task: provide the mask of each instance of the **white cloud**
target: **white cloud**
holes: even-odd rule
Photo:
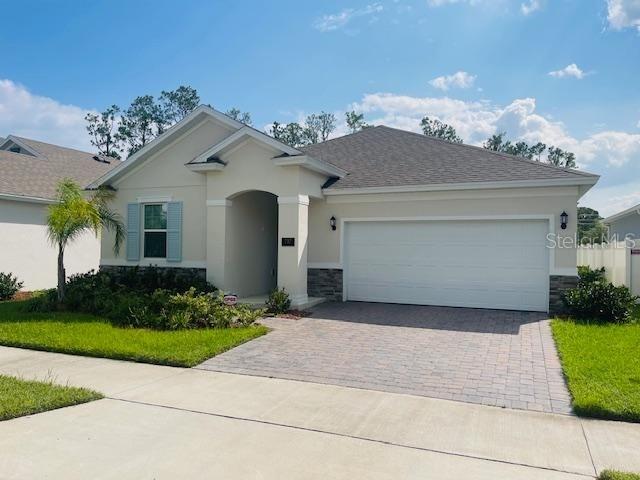
[[[541,4],[539,0],[529,0],[526,2],[521,4],[521,10],[522,14],[526,16],[540,9],[541,8]]]
[[[610,26],[616,30],[621,30],[627,28],[636,28],[640,33],[640,0],[607,0],[608,12],[607,18]]]
[[[473,86],[476,76],[463,71],[459,71],[451,75],[437,77],[428,82],[430,85],[441,90],[446,91],[453,87],[462,88],[469,88]]]
[[[583,79],[587,74],[574,63],[572,63],[564,68],[556,71],[552,71],[547,74],[551,76],[557,78],[565,78],[572,77],[578,79]]]
[[[7,79],[0,79],[0,137],[12,134],[83,150],[93,151],[86,130],[84,117],[88,110],[72,105],[65,105],[47,97],[36,95],[28,91],[25,87]]]
[[[315,20],[313,24],[314,28],[322,32],[328,32],[337,30],[342,28],[351,22],[354,18],[368,16],[374,16],[372,19],[376,20],[374,15],[383,11],[383,6],[378,3],[374,3],[359,9],[347,8],[335,14],[327,14]]]
[[[419,123],[421,118],[426,115],[452,125],[467,143],[480,145],[492,134],[505,131],[510,140],[522,140],[532,143],[541,142],[575,152],[580,168],[602,175],[599,185],[582,203],[594,202],[592,206],[604,211],[615,210],[626,202],[632,202],[640,190],[640,181],[628,187],[628,178],[637,178],[637,169],[640,162],[640,134],[608,130],[604,130],[583,138],[577,138],[571,135],[563,123],[549,118],[537,112],[535,98],[517,99],[505,106],[479,101],[464,101],[447,97],[415,97],[385,93],[366,94],[360,102],[353,103],[349,108],[364,112],[368,123],[381,124],[412,131],[420,132]],[[608,196],[597,193],[604,189]],[[618,198],[609,202],[608,197]]]

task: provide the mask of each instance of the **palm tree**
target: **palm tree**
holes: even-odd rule
[[[115,232],[114,253],[118,254],[125,235],[125,228],[120,215],[109,209],[108,203],[114,196],[113,191],[102,188],[93,193],[90,198],[84,198],[82,188],[73,180],[65,179],[58,184],[57,190],[56,203],[49,207],[47,219],[49,241],[58,248],[58,259],[57,263],[58,277],[58,282],[57,296],[60,303],[64,302],[66,277],[64,266],[64,252],[68,244],[88,231],[93,231],[97,236],[103,228]]]

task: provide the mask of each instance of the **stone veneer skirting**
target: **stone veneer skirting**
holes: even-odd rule
[[[309,268],[307,278],[307,292],[310,297],[320,297],[325,298],[330,301],[342,301],[343,297],[343,269]]]
[[[147,270],[152,269],[156,270],[161,275],[166,272],[170,272],[181,278],[190,278],[199,277],[206,280],[206,269],[204,268],[165,267],[155,266],[148,267],[146,266],[124,266],[104,265],[100,265],[99,269],[115,276],[120,275],[124,275],[133,270],[137,270],[138,272],[143,273]]]
[[[550,314],[554,315],[566,313],[566,307],[562,298],[563,293],[568,289],[575,288],[578,283],[578,276],[550,275],[549,309]]]

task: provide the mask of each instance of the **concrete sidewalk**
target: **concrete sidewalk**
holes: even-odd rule
[[[32,378],[50,378],[59,383],[90,387],[104,393],[108,399],[0,423],[0,477],[5,478],[212,478],[469,478],[569,479],[592,477],[604,467],[640,472],[640,425],[579,419],[575,417],[505,409],[405,395],[302,382],[156,366],[0,347],[0,373]]]

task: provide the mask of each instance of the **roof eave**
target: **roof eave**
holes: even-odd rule
[[[323,195],[347,195],[370,194],[399,193],[427,192],[434,191],[488,189],[516,188],[539,187],[570,186],[587,187],[580,191],[580,197],[597,182],[599,177],[595,176],[589,177],[566,179],[524,180],[508,181],[455,183],[411,185],[371,187],[337,188],[330,187],[323,189]]]
[[[298,156],[278,157],[273,159],[274,164],[280,166],[299,166],[315,172],[323,174],[329,177],[335,177],[342,178],[346,176],[347,172],[335,166],[306,155],[296,155]]]
[[[0,200],[4,200],[24,202],[30,203],[43,204],[53,204],[57,202],[53,199],[39,197],[20,195],[0,193]]]
[[[634,214],[640,215],[640,204],[639,204],[623,211],[610,216],[603,219],[603,223],[609,224],[620,219],[628,216]]]

